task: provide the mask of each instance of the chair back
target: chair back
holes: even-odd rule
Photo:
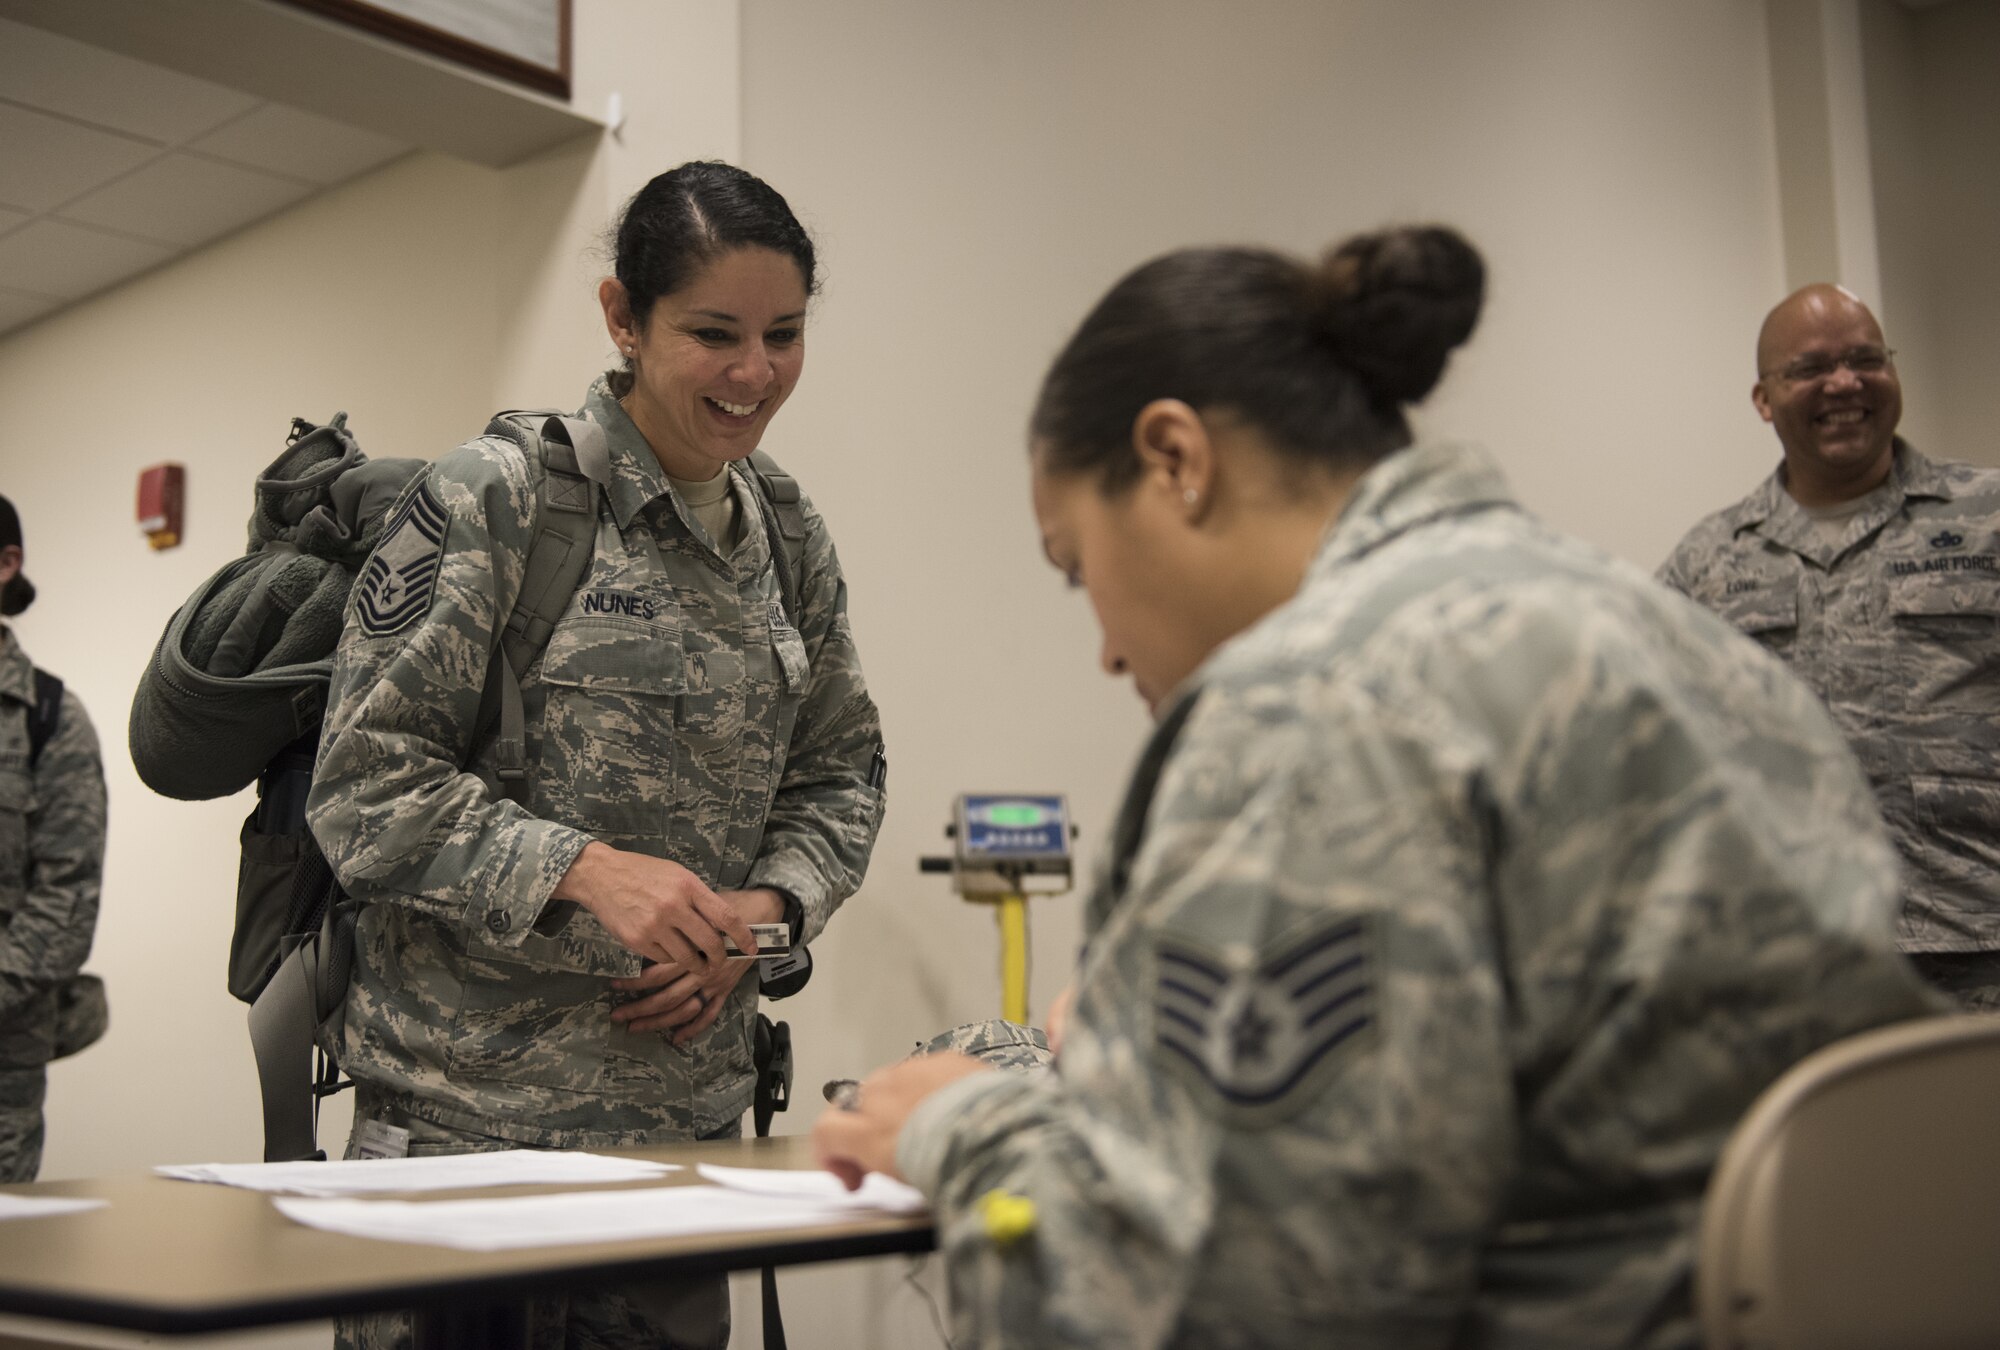
[[[1929,1350],[2000,1345],[2000,1015],[1951,1015],[1893,1025],[1835,1043],[1802,1060],[1762,1094],[1732,1135],[1710,1183],[1702,1222],[1695,1298],[1707,1350]]]

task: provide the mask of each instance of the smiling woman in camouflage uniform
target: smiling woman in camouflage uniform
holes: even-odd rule
[[[1053,1075],[1006,1074],[945,1054],[883,1069],[815,1127],[820,1156],[852,1182],[866,1169],[900,1173],[932,1197],[961,1346],[1691,1347],[1697,1343],[1688,1296],[1697,1205],[1722,1141],[1761,1087],[1814,1046],[1929,1006],[1894,946],[1895,862],[1855,762],[1809,692],[1752,643],[1624,564],[1541,526],[1514,502],[1490,457],[1468,444],[1413,440],[1402,409],[1427,395],[1482,304],[1484,265],[1451,231],[1401,230],[1351,240],[1315,267],[1259,250],[1200,250],[1160,258],[1115,286],[1054,363],[1032,424],[1034,501],[1048,558],[1090,595],[1109,672],[1130,676],[1157,717],[1087,913],[1089,937]]]
[[[761,512],[771,509],[741,468],[802,371],[806,312],[815,281],[813,247],[780,195],[725,164],[689,164],[656,178],[631,201],[617,233],[616,272],[599,291],[609,331],[628,365],[592,385],[579,415],[603,429],[610,461],[590,569],[522,681],[529,787],[526,809],[500,796],[482,695],[500,627],[520,596],[542,470],[509,440],[477,438],[441,459],[398,510],[351,601],[308,815],[340,881],[364,903],[340,1060],[357,1082],[356,1128],[417,1153],[508,1147],[616,1147],[736,1133],[751,1096],[756,982],[747,962],[721,959],[724,934],[750,950],[749,923],[790,921],[797,942],[809,942],[859,884],[880,822],[879,725],[847,626],[845,584],[824,522],[805,502],[797,623],[788,616]],[[719,1276],[690,1286],[621,1290],[538,1313],[536,1344],[707,1346],[727,1340],[727,1290]],[[380,1319],[345,1336],[385,1345],[409,1333]]]

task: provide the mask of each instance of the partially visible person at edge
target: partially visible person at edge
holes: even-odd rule
[[[1124,278],[1087,317],[1047,375],[1031,427],[1033,502],[1048,559],[1088,594],[1103,632],[1104,669],[1132,680],[1157,717],[1087,910],[1087,940],[1052,1075],[1003,1074],[949,1054],[911,1060],[863,1080],[854,1112],[829,1111],[814,1129],[817,1155],[852,1185],[868,1170],[905,1177],[932,1199],[962,1346],[1695,1347],[1689,1283],[1698,1206],[1724,1138],[1761,1088],[1813,1047],[1931,1006],[1893,942],[1894,858],[1853,757],[1806,688],[1728,627],[1628,566],[1540,525],[1513,500],[1489,455],[1467,443],[1413,440],[1403,409],[1425,398],[1482,305],[1483,262],[1448,229],[1398,229],[1348,240],[1315,266],[1249,248],[1175,252]]]
[[[2000,623],[2000,470],[1928,460],[1896,435],[1903,401],[1894,356],[1868,306],[1840,287],[1820,284],[1799,289],[1770,311],[1759,332],[1752,403],[1777,434],[1783,457],[1772,475],[1745,499],[1702,520],[1681,540],[1660,570],[1660,580],[1705,605],[1782,658],[1824,700],[1862,764],[1905,866],[1899,940],[1922,974],[1973,1010],[2000,1010]]]
[[[30,730],[39,703],[36,671],[9,625],[0,622],[0,1183],[34,1181],[43,1154],[46,1065],[56,1052],[59,990],[80,969],[89,952],[98,913],[106,834],[106,795],[98,743],[91,720],[73,689],[64,687],[38,754]],[[15,506],[0,496],[0,616],[12,619],[31,605],[36,590],[24,574],[23,530]]]
[[[736,1135],[753,1094],[754,962],[724,960],[724,937],[752,952],[751,923],[789,922],[796,942],[811,942],[860,883],[881,818],[880,729],[850,633],[843,577],[825,523],[807,501],[798,625],[788,620],[762,514],[768,507],[742,466],[800,378],[815,270],[813,245],[781,196],[755,176],[721,163],[688,163],[654,179],[631,200],[616,231],[616,272],[598,291],[608,331],[625,364],[592,384],[579,415],[604,429],[611,463],[590,570],[522,683],[531,792],[528,810],[500,797],[480,697],[500,629],[520,593],[542,470],[507,440],[482,436],[445,455],[406,495],[375,553],[396,562],[356,585],[335,667],[308,817],[332,867],[363,906],[339,1059],[357,1083],[356,1140],[384,1125],[406,1131],[413,1155],[511,1147],[604,1148]],[[537,1303],[534,1344],[705,1347],[728,1341],[727,1284],[718,1277]],[[407,1318],[344,1324],[344,1344],[408,1344]]]

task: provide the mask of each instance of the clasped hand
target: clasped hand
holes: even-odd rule
[[[592,842],[586,847],[553,893],[553,898],[573,900],[591,912],[619,943],[651,963],[636,977],[612,981],[614,989],[638,996],[614,1009],[612,1017],[635,1031],[672,1031],[674,1044],[683,1045],[713,1025],[727,996],[755,962],[725,959],[723,940],[725,934],[745,953],[756,951],[750,923],[782,921],[784,902],[770,889],[716,893],[681,864]]]

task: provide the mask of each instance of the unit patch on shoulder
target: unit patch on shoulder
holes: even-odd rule
[[[381,537],[364,566],[356,587],[357,611],[363,633],[371,637],[392,635],[407,627],[428,610],[434,592],[449,515],[435,497],[425,477],[385,524]]]
[[[1156,1053],[1244,1125],[1275,1124],[1305,1102],[1339,1063],[1366,1041],[1375,1021],[1373,932],[1367,918],[1348,917],[1324,924],[1247,969],[1233,969],[1218,954],[1170,939],[1160,942],[1154,1009]]]

